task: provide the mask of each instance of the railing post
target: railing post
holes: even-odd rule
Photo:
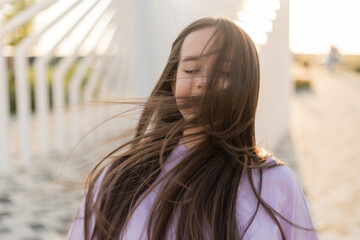
[[[2,54],[2,47],[0,47],[0,105],[0,174],[3,175],[9,173],[10,169],[10,165],[9,142],[9,117],[10,113],[9,111],[8,80],[6,68],[6,60]],[[2,36],[0,34],[0,40],[2,40]]]

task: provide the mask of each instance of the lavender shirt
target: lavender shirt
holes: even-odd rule
[[[300,226],[307,228],[313,228],[313,224],[308,209],[303,192],[300,185],[292,171],[288,168],[284,166],[274,167],[263,171],[263,183],[261,196],[269,205],[284,217],[290,221]],[[139,239],[146,239],[147,223],[148,217],[156,197],[162,186],[159,184],[140,204],[131,218],[125,230],[124,239],[130,240]],[[249,228],[246,232],[243,239],[260,240],[266,239],[281,240],[281,235],[277,226],[261,205],[257,214]],[[257,200],[251,188],[245,172],[240,182],[237,203],[237,214],[239,229],[244,229],[248,224],[256,209]],[[285,233],[287,240],[318,240],[316,232],[299,229],[295,227],[278,217],[278,219]],[[75,220],[67,236],[67,240],[79,240],[84,238],[84,226],[83,222],[85,201],[83,201]],[[169,157],[159,177],[166,173],[176,165],[184,156],[188,152],[185,146],[180,142]],[[105,170],[96,182],[93,194],[96,198],[98,189],[106,171]],[[168,233],[167,239],[175,239],[175,224],[173,224]],[[258,186],[259,180],[259,175],[255,172],[253,175],[255,186]],[[95,220],[93,216],[91,228],[92,230]]]

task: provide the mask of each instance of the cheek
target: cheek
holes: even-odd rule
[[[189,114],[189,109],[185,109],[182,107],[186,100],[183,98],[180,97],[186,97],[191,95],[191,82],[192,82],[191,78],[181,78],[181,75],[177,75],[180,77],[177,77],[175,86],[174,87],[174,94],[176,98],[176,102],[182,115],[186,119],[190,118],[192,116],[190,112]]]
[[[190,96],[191,94],[191,82],[192,82],[191,78],[178,78],[176,79],[175,92],[175,97],[183,97]]]

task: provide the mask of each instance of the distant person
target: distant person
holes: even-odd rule
[[[276,158],[267,153],[262,153],[256,144],[255,133],[255,116],[258,100],[260,81],[260,68],[256,46],[248,35],[232,21],[224,19],[203,18],[192,23],[183,30],[174,42],[165,68],[146,103],[142,105],[144,107],[134,137],[109,155],[112,160],[100,170],[99,164],[89,176],[89,189],[66,239],[76,240],[85,239],[177,240],[181,239],[192,240],[206,239],[221,240],[231,239],[308,240],[318,240],[302,190],[293,172]],[[273,118],[267,120],[276,122],[276,113]]]
[[[339,61],[339,53],[337,48],[332,45],[330,49],[330,51],[327,58],[326,65],[328,69],[330,72],[334,72],[337,64]]]

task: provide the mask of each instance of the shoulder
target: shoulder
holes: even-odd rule
[[[317,235],[315,230],[309,230],[314,228],[311,216],[305,196],[301,185],[293,171],[289,168],[285,166],[278,166],[271,169],[265,170],[263,176],[263,188],[264,190],[261,196],[279,215],[277,216],[288,239],[318,239]]]
[[[272,206],[277,209],[282,208],[286,204],[293,201],[296,198],[303,198],[303,192],[298,180],[293,171],[288,167],[283,165],[280,165],[269,168],[265,168],[260,171],[259,169],[252,170],[252,178],[255,188],[264,200]],[[249,198],[249,196],[255,196],[249,182],[249,177],[246,171],[244,171],[239,190],[239,197],[245,198]]]
[[[291,211],[291,208],[295,205],[300,202],[305,202],[305,200],[302,188],[296,176],[292,170],[288,167],[282,165],[263,170],[262,181],[262,190],[261,195],[264,200],[271,206],[276,210],[282,212]]]
[[[290,168],[285,165],[279,164],[280,165],[275,165],[277,162],[271,157],[269,157],[269,167],[265,167],[260,169],[255,169],[251,170],[252,179],[254,183],[255,187],[259,192],[260,188],[260,181],[261,183],[261,193],[268,192],[272,192],[272,193],[280,191],[281,192],[285,191],[286,192],[298,191],[301,187],[299,182],[294,172]],[[240,187],[246,187],[243,185],[250,185],[248,171],[244,170],[241,183],[240,182]]]
[[[280,165],[262,170],[261,176],[259,170],[253,170],[253,181],[256,189],[265,203],[273,209],[275,214],[283,229],[287,239],[317,239],[316,231],[307,231],[294,226],[294,224],[303,228],[312,229],[314,228],[304,194],[300,184],[294,172],[287,166]],[[238,216],[242,216],[243,223],[249,223],[249,218],[243,216],[248,214],[253,215],[256,211],[256,207],[258,200],[250,186],[247,174],[244,174],[244,178],[240,186],[238,201]],[[279,229],[266,211],[261,205],[252,225],[253,233],[259,235],[255,229],[260,226],[263,230],[260,234],[279,236]],[[272,239],[281,239],[274,236]]]
[[[264,190],[269,189],[273,191],[276,190],[281,191],[285,191],[290,192],[299,190],[301,187],[299,182],[298,179],[293,171],[288,167],[284,165],[280,165],[271,168],[265,169],[263,170],[262,179],[262,183]]]

